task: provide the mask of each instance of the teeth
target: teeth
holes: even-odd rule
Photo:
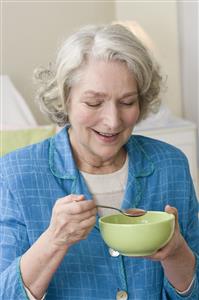
[[[103,133],[99,132],[100,135],[107,136],[111,136],[109,137],[114,136],[117,134],[115,134]]]

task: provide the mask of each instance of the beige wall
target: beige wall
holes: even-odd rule
[[[168,89],[166,93],[162,97],[163,100],[169,107],[174,114],[181,116],[182,114],[180,87],[179,64],[178,30],[177,23],[177,12],[176,1],[149,1],[120,1],[116,1],[116,16],[117,20],[133,20],[138,22],[144,30],[150,37],[155,46],[155,55],[158,59],[162,67],[164,74],[168,75],[168,79],[167,83]]]
[[[33,87],[32,78],[33,70],[38,66],[48,66],[49,62],[55,59],[56,50],[61,41],[73,30],[84,24],[93,23],[107,23],[114,19],[114,2],[96,2],[92,1],[68,2],[36,2],[30,1],[24,2],[16,1],[14,2],[3,2],[3,6],[2,15],[3,19],[2,34],[2,68],[3,74],[9,75],[11,79],[28,103],[37,120],[41,124],[48,122],[40,112],[33,100]]]
[[[150,36],[156,47],[156,54],[163,68],[164,73],[168,75],[168,90],[162,99],[176,115],[181,116],[180,78],[179,73],[178,39],[177,24],[177,14],[175,1],[167,1],[153,2],[149,0],[144,2],[126,1],[93,1],[66,2],[45,1],[41,2],[27,1],[25,2],[16,1],[14,2],[3,2],[3,9],[2,13],[3,21],[2,34],[3,32],[2,49],[3,66],[2,70],[4,74],[8,74],[29,105],[37,120],[41,124],[48,122],[40,112],[33,100],[34,94],[34,89],[32,79],[33,70],[38,66],[48,66],[49,61],[54,61],[57,47],[64,38],[69,35],[71,31],[84,24],[93,23],[103,23],[110,22],[114,20],[136,20]]]

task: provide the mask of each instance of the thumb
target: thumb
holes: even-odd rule
[[[165,212],[170,213],[168,214],[173,214],[175,217],[175,222],[178,223],[178,212],[176,208],[169,205],[166,205],[165,208]]]
[[[72,201],[75,202],[81,201],[85,199],[84,195],[78,195],[72,194],[71,197],[72,197]]]

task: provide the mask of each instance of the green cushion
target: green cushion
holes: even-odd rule
[[[14,130],[0,131],[0,141],[1,145],[0,150],[0,156],[1,156],[19,148],[35,143],[36,143],[49,137],[55,134],[56,130],[56,126],[40,126],[40,127],[28,129],[18,130]]]

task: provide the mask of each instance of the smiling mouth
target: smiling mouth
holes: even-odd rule
[[[114,133],[110,133],[97,131],[93,129],[94,133],[98,136],[100,140],[106,143],[112,143],[117,141],[118,139],[118,135],[119,137],[120,132]]]
[[[100,132],[93,129],[94,132],[101,136],[109,138],[110,137],[111,138],[112,137],[116,137],[119,133],[120,132],[116,133],[110,133]]]

